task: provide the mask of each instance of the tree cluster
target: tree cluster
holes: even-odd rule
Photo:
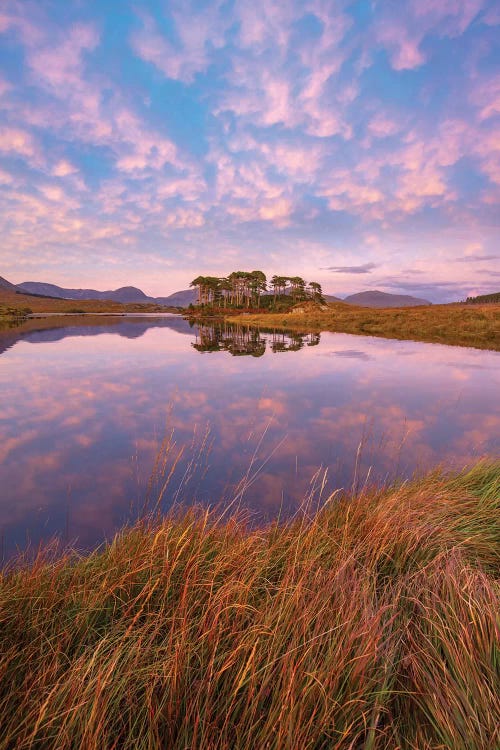
[[[471,296],[467,297],[466,302],[468,304],[473,304],[496,303],[500,303],[500,292],[496,292],[498,293],[494,293],[472,297]]]
[[[226,277],[198,276],[189,285],[198,289],[198,305],[209,305],[219,307],[260,307],[261,295],[272,294],[275,300],[281,296],[288,295],[295,301],[310,299],[320,302],[324,302],[321,285],[316,282],[307,282],[299,276],[290,277],[273,275],[268,285],[266,276],[262,271],[256,270],[251,272],[243,271],[234,271]]]

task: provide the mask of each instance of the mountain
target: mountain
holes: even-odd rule
[[[364,307],[380,308],[401,307],[412,307],[433,304],[427,300],[407,295],[399,295],[382,292],[377,290],[367,291],[347,296],[343,301],[348,304]]]
[[[12,292],[16,292],[17,291],[17,287],[13,284],[9,282],[4,278],[0,276],[0,289],[7,290]]]
[[[85,300],[91,299],[102,300],[110,300],[122,303],[154,303],[169,306],[187,306],[196,300],[196,290],[184,290],[165,297],[148,297],[141,289],[131,286],[123,287],[115,290],[101,291],[90,289],[63,288],[50,283],[27,281],[12,288],[32,294],[55,297],[64,299]]]
[[[189,289],[176,292],[166,297],[156,298],[156,302],[160,304],[173,306],[186,307],[190,304],[194,304],[197,300],[198,292],[194,289]]]
[[[24,282],[18,285],[18,289],[33,294],[41,294],[59,298],[81,300],[89,299],[110,300],[123,303],[134,302],[149,302],[151,298],[147,297],[142,290],[131,286],[125,287],[115,290],[110,290],[102,292],[91,289],[81,289],[63,288],[53,284],[38,282]]]
[[[148,302],[153,299],[149,297],[141,290],[132,286],[126,286],[113,291],[102,292],[103,298],[110,299],[114,301],[123,303],[136,302]]]

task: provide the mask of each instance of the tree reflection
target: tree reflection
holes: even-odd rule
[[[280,330],[262,330],[258,328],[242,326],[227,323],[204,322],[197,325],[196,339],[192,346],[199,352],[210,352],[227,351],[233,356],[246,356],[261,357],[266,351],[268,344],[271,352],[276,353],[292,351],[298,351],[305,346],[317,346],[320,341],[320,333],[306,333],[288,332]]]

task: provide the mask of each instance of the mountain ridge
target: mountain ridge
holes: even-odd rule
[[[147,295],[140,289],[133,286],[126,286],[113,290],[99,291],[94,289],[74,288],[65,288],[51,283],[27,281],[16,285],[17,290],[30,294],[40,294],[63,299],[82,300],[94,299],[103,300],[109,300],[122,303],[154,303],[169,306],[188,306],[190,302],[196,299],[196,290],[185,290],[163,297],[152,297]]]
[[[3,277],[0,276],[0,289],[4,289],[10,291],[14,291],[14,293],[17,289],[17,286],[8,281]]]
[[[365,291],[348,296],[341,301],[348,304],[364,307],[382,308],[395,307],[411,307],[427,305],[431,305],[431,301],[409,295],[401,295],[384,292],[377,290]]]
[[[51,283],[28,281],[15,285],[0,276],[0,288],[32,294],[72,300],[109,300],[122,303],[154,303],[167,306],[186,307],[196,302],[197,292],[193,289],[188,289],[177,291],[167,296],[157,297],[148,296],[140,288],[130,285],[113,290],[99,291],[94,289],[76,288],[65,288]],[[375,290],[368,290],[350,295],[343,299],[337,296],[325,294],[327,302],[342,302],[363,307],[410,307],[433,304],[430,301],[409,295],[401,295]]]

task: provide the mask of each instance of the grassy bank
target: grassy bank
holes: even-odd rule
[[[228,317],[229,321],[253,325],[297,330],[342,332],[398,339],[440,343],[500,351],[500,304],[476,305],[437,305],[407,308],[380,309],[356,307],[334,302],[324,311],[316,310],[283,314],[268,314]]]
[[[22,308],[14,307],[0,303],[0,330],[5,327],[26,320],[27,316],[31,311],[30,308]]]
[[[256,531],[235,520],[219,521],[199,510],[125,531],[104,549],[84,559],[70,556],[51,562],[39,560],[2,577],[0,591],[0,748],[45,748],[94,750],[98,748],[240,749],[255,748],[383,750],[445,748],[495,750],[499,745],[499,680],[500,462],[451,477],[434,474],[413,483],[354,498],[333,498],[315,519],[306,512],[290,523]]]

